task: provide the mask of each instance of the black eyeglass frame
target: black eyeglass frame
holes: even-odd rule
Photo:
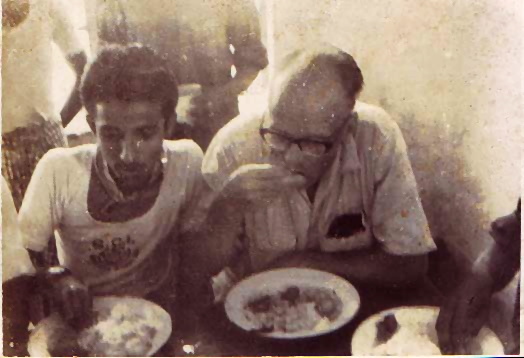
[[[352,121],[353,118],[358,118],[358,114],[356,112],[352,112],[342,127],[342,130],[337,132],[334,136],[334,140],[329,142],[322,141],[311,139],[298,138],[298,139],[290,137],[277,131],[272,130],[268,128],[260,127],[259,130],[260,135],[265,144],[273,150],[284,153],[294,144],[296,144],[303,154],[317,157],[321,157],[329,154],[332,149],[343,136]],[[288,142],[285,149],[277,149],[270,145],[264,136],[268,134],[276,135]],[[325,149],[324,153],[317,155],[310,153],[305,152],[302,148],[301,141],[303,145],[305,141],[306,142],[318,144],[323,145]]]

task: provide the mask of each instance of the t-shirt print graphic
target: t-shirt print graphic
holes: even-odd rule
[[[93,240],[90,246],[90,254],[89,256],[91,263],[100,269],[107,271],[114,271],[123,269],[129,267],[138,256],[139,255],[139,251],[134,240],[128,235],[124,238],[120,237],[111,237],[109,234],[102,238],[98,238]]]

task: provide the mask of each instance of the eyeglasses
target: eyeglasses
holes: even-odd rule
[[[313,156],[319,157],[328,153],[343,135],[348,127],[347,123],[343,127],[341,131],[337,131],[336,138],[331,142],[308,139],[295,139],[275,131],[268,128],[260,128],[260,134],[266,144],[273,150],[279,152],[285,152],[295,143],[303,153]],[[356,118],[356,113],[353,113],[351,116]]]
[[[328,153],[335,143],[305,139],[294,139],[266,128],[261,128],[260,131],[261,136],[266,144],[273,150],[280,152],[285,152],[290,148],[292,144],[296,144],[303,153],[315,156],[321,156]]]

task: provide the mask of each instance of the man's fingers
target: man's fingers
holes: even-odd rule
[[[237,169],[235,173],[237,175],[244,175],[261,180],[274,180],[278,178],[282,178],[291,175],[291,172],[287,169],[281,166],[274,165],[270,164],[246,164]]]
[[[249,182],[246,189],[261,191],[265,190],[266,191],[278,193],[291,188],[295,188],[303,186],[306,184],[306,180],[303,176],[297,175],[290,175],[283,178],[261,179],[258,178],[254,180]]]
[[[73,312],[73,318],[77,318],[81,316],[85,311],[85,306],[84,292],[82,289],[76,288],[72,291],[71,298],[71,305]]]
[[[463,295],[457,302],[457,308],[452,319],[450,332],[453,342],[455,348],[456,354],[465,354],[466,347],[468,347],[471,339],[472,339],[471,327],[474,322],[477,310],[475,305],[467,295]]]
[[[88,316],[91,311],[92,305],[92,300],[90,295],[88,291],[84,289],[82,292],[79,292],[79,296],[80,306],[79,316]]]
[[[230,176],[228,186],[228,195],[240,195],[249,199],[265,199],[265,195],[274,196],[280,195],[287,190],[300,187],[306,185],[306,180],[304,176],[295,174],[284,168],[268,164],[250,164],[242,166],[238,169]]]
[[[303,175],[294,174],[283,178],[283,184],[290,187],[300,187],[305,185],[306,183],[306,179]]]
[[[483,303],[476,307],[475,313],[473,311],[470,320],[470,324],[467,325],[466,330],[467,335],[473,338],[477,336],[482,328],[486,322],[488,318],[489,310],[489,306]]]
[[[93,297],[90,291],[89,290],[85,296],[85,298],[86,302],[85,307],[87,311],[87,314],[90,314],[93,310]]]
[[[449,354],[453,353],[453,345],[451,339],[451,324],[455,310],[456,298],[452,297],[444,304],[440,310],[436,324],[436,328],[440,347],[444,354]]]
[[[64,288],[61,295],[60,302],[60,311],[63,317],[67,320],[73,319],[74,318],[74,314],[73,299],[74,301],[73,293],[68,288]]]

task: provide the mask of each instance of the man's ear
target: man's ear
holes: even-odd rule
[[[164,137],[168,139],[172,138],[174,134],[175,129],[177,120],[177,114],[175,110],[169,119],[166,118],[164,124],[164,129],[165,133]]]
[[[93,114],[87,113],[86,118],[86,120],[91,130],[95,135],[96,133],[96,128]]]

